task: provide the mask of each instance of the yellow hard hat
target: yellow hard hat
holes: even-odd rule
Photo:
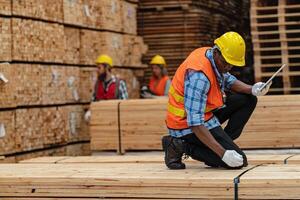
[[[111,57],[105,54],[103,54],[99,56],[96,60],[96,64],[107,64],[111,67],[113,67],[113,61]]]
[[[166,67],[166,63],[165,59],[161,56],[160,55],[156,55],[151,59],[150,64],[157,65],[155,64],[160,65],[164,65],[162,66]]]
[[[245,55],[246,47],[244,39],[237,33],[235,32],[227,32],[215,40],[214,42],[218,47],[222,55],[226,61],[228,63],[235,66],[245,66]]]

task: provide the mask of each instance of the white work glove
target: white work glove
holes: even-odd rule
[[[260,88],[266,83],[260,82],[256,83],[252,86],[252,94],[255,96],[262,96],[266,94],[269,90],[270,87],[272,83],[271,81],[264,89],[260,90]]]
[[[226,163],[228,166],[233,167],[239,167],[243,165],[243,159],[242,155],[241,155],[234,150],[226,150],[223,156],[222,161]]]
[[[86,112],[84,116],[84,118],[86,122],[89,122],[91,117],[91,111],[90,110],[86,111]]]

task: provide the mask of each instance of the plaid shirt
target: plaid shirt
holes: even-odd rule
[[[118,93],[119,98],[117,99],[128,99],[128,95],[126,83],[124,80],[120,79],[119,80],[119,95]],[[105,90],[107,91],[109,86],[113,83],[116,83],[117,79],[115,76],[111,76],[113,77],[110,79],[106,85],[106,86]],[[92,101],[95,101],[96,99],[96,92],[95,90],[92,98]]]
[[[185,76],[184,89],[184,104],[185,110],[187,114],[187,123],[189,127],[203,125],[209,130],[221,125],[215,116],[207,121],[204,120],[204,116],[206,105],[207,99],[207,95],[210,88],[210,83],[207,77],[201,72],[193,70],[188,70]],[[215,48],[210,49],[206,52],[206,56],[210,61],[214,70],[221,88],[223,92],[230,89],[232,85],[237,79],[232,75],[228,73],[222,75],[218,72],[217,68],[213,59],[213,50]],[[181,137],[192,133],[191,127],[186,129],[179,130],[169,129],[169,134],[174,137]]]

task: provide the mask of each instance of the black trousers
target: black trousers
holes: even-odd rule
[[[219,120],[221,124],[228,120],[227,126],[223,129],[221,126],[211,129],[210,132],[217,141],[227,150],[234,150],[243,156],[244,160],[244,164],[242,167],[248,165],[246,156],[243,152],[233,141],[238,138],[241,134],[244,127],[254,110],[256,106],[257,102],[257,98],[253,95],[241,94],[232,94],[227,96],[226,107],[214,112],[214,114]],[[233,169],[237,169],[231,167],[224,163],[220,157],[198,139],[194,133],[181,137],[184,141],[185,147],[185,153],[190,156],[194,159],[205,163],[206,165],[214,167],[223,167]]]

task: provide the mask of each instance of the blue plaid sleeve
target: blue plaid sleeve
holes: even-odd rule
[[[230,90],[233,84],[237,79],[236,77],[232,75],[228,72],[224,74],[225,86],[226,89],[229,90]]]
[[[186,74],[185,78],[184,93],[184,100],[185,110],[187,114],[187,122],[190,127],[193,126],[204,125],[205,121],[204,116],[206,106],[207,96],[210,87],[210,83],[207,77],[201,72],[196,71],[192,70],[189,70]]]
[[[122,99],[128,99],[128,94],[126,85],[125,81],[121,80],[120,79],[119,88],[119,98]]]

